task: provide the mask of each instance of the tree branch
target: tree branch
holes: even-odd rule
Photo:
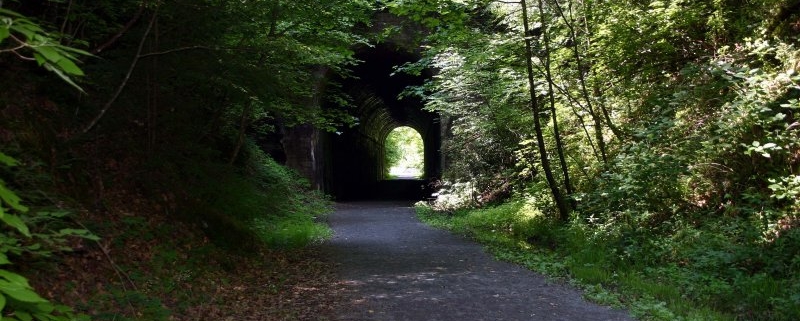
[[[84,134],[91,130],[104,115],[117,99],[127,84],[141,56],[142,51],[147,38],[156,20],[158,13],[158,6],[152,16],[145,32],[141,39],[135,56],[123,80],[111,98],[103,107],[100,112],[81,132]]]
[[[66,9],[66,13],[64,15],[64,19],[61,26],[59,34],[61,35],[59,36],[63,36],[64,33],[66,28],[67,23],[69,20],[69,16],[71,12],[73,4],[73,0],[70,0]]]
[[[154,56],[159,56],[177,52],[192,50],[199,49],[214,50],[220,48],[214,48],[206,46],[199,45],[195,45],[195,46],[184,47],[171,49],[163,51],[157,52],[148,53],[139,55],[139,58],[144,58]]]
[[[112,45],[123,35],[131,29],[134,24],[138,21],[141,16],[143,12],[145,7],[144,5],[140,5],[140,6],[133,18],[117,33],[104,43],[91,51],[92,54],[97,54],[106,49]]]

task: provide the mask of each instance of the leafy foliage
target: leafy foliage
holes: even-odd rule
[[[36,61],[38,65],[54,73],[63,80],[81,91],[81,89],[72,79],[76,76],[84,76],[83,72],[76,64],[80,56],[90,56],[88,52],[67,46],[61,45],[55,37],[55,33],[45,31],[41,26],[28,18],[13,11],[0,8],[0,43],[4,48],[0,49],[0,53],[9,52],[24,60]]]
[[[431,206],[451,214],[446,225],[470,233],[499,247],[498,255],[525,263],[536,247],[554,247],[572,276],[593,286],[599,282],[621,290],[624,302],[635,302],[633,310],[655,319],[734,318],[765,320],[793,320],[800,302],[790,289],[797,288],[797,263],[782,253],[798,253],[797,186],[798,169],[797,100],[800,93],[798,38],[785,32],[796,27],[796,1],[751,1],[741,5],[726,1],[612,1],[544,0],[527,2],[531,21],[524,35],[520,4],[485,1],[431,1],[424,4],[395,0],[390,8],[415,20],[440,19],[429,6],[462,10],[457,22],[433,24],[423,59],[416,65],[406,67],[410,72],[427,66],[439,72],[425,86],[409,90],[426,98],[426,107],[447,117],[448,135],[443,145],[449,163],[440,196]],[[576,205],[570,222],[559,226],[555,236],[543,227],[554,222],[533,223],[522,235],[507,227],[522,224],[513,205],[463,212],[457,209],[491,202],[498,186],[509,184],[511,204],[531,202],[544,217],[557,217],[544,174],[525,94],[525,39],[532,43],[536,94],[543,119],[549,119],[543,141],[554,159],[564,153],[556,181],[565,182],[568,173],[575,189],[569,196]],[[604,301],[612,302],[606,291],[588,288]],[[666,286],[643,282],[644,278],[658,280]],[[452,201],[472,197],[472,202]]]
[[[18,257],[24,253],[37,254],[47,257],[51,254],[45,247],[54,245],[60,250],[72,250],[64,245],[66,241],[65,237],[76,236],[92,239],[98,238],[84,229],[61,229],[57,231],[42,231],[38,233],[32,233],[28,223],[39,223],[35,219],[63,217],[65,213],[38,212],[33,215],[29,214],[30,208],[22,204],[20,197],[12,190],[7,187],[5,181],[0,180],[0,218],[4,223],[0,237],[0,265],[12,265],[11,258]],[[40,296],[29,283],[27,278],[21,275],[5,269],[0,269],[0,314],[4,320],[89,320],[87,316],[75,313],[70,307],[54,304]],[[18,166],[18,161],[0,152],[0,168]]]

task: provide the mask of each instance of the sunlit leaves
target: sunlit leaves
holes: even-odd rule
[[[477,8],[479,1],[447,0],[426,0],[422,1],[408,0],[391,0],[386,2],[386,7],[393,13],[397,15],[407,17],[429,28],[445,27],[450,28],[462,25],[468,20],[468,15],[467,11]]]

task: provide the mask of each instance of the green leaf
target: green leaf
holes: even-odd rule
[[[7,166],[16,166],[20,163],[13,158],[1,152],[0,153],[0,163],[4,164]]]
[[[94,55],[84,50],[69,47],[65,46],[60,46],[59,49],[64,52],[68,52],[78,54],[80,55],[94,57]],[[73,55],[66,55],[65,53],[65,56],[69,56],[71,57]]]
[[[42,314],[50,315],[55,310],[55,306],[49,302],[45,302],[36,305],[36,310]]]
[[[16,23],[9,28],[14,31],[18,32],[24,35],[27,40],[33,39],[36,34],[36,27],[22,19],[16,21]]]
[[[12,191],[6,188],[0,180],[0,197],[3,201],[14,209],[21,212],[27,212],[28,208],[25,206],[20,204],[21,199]]]
[[[101,238],[87,230],[83,229],[63,229],[59,231],[59,235],[64,236],[75,236],[94,241],[98,241]]]
[[[18,216],[9,214],[4,214],[0,219],[10,226],[15,228],[21,233],[26,236],[30,237],[31,236],[30,232],[28,228],[25,224]]]
[[[65,305],[56,305],[55,307],[55,311],[56,311],[63,314],[64,313],[70,312],[74,310],[70,307]]]
[[[4,293],[9,297],[19,301],[33,303],[41,303],[48,302],[42,298],[29,287],[25,287],[18,284],[13,283],[6,281],[0,280],[0,292]],[[19,316],[19,314],[18,317],[23,318]]]
[[[10,33],[8,26],[0,26],[0,43],[2,43],[2,41],[8,37],[9,37]]]
[[[0,269],[0,277],[4,278],[5,279],[9,282],[28,288],[30,288],[30,286],[27,279],[24,277],[20,275],[6,270]]]
[[[22,321],[29,321],[33,320],[33,318],[29,313],[20,311],[15,311],[15,315]]]
[[[86,92],[79,86],[66,74],[60,69],[55,67],[49,63],[45,63],[44,65],[45,69],[46,69],[53,72],[63,80],[75,88],[84,93]]]
[[[8,16],[19,18],[20,18],[24,17],[18,13],[15,12],[10,10],[0,8],[0,14],[2,14]]]
[[[0,265],[12,264],[11,263],[10,261],[5,253],[0,253]]]
[[[36,61],[39,66],[43,66],[47,61],[45,57],[38,53],[33,53],[33,55]]]
[[[62,59],[57,62],[58,66],[65,72],[69,74],[80,76],[84,75],[83,71],[72,61],[68,59]]]
[[[65,58],[62,55],[57,51],[55,47],[51,46],[36,46],[32,48],[40,54],[45,58],[50,61],[54,63],[56,63]]]
[[[5,307],[6,303],[6,297],[4,295],[0,295],[0,315],[2,315],[2,311]]]

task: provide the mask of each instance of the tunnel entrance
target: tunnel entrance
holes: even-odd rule
[[[387,170],[385,178],[390,180],[413,179],[422,179],[424,170],[424,143],[420,134],[413,128],[406,126],[401,126],[394,129],[390,132],[385,140],[384,147],[385,147],[384,154],[385,167]]]
[[[325,189],[339,201],[363,199],[424,199],[430,196],[429,182],[441,176],[441,135],[438,114],[423,110],[424,102],[416,97],[397,98],[407,86],[422,85],[429,74],[411,75],[403,73],[395,73],[395,67],[419,60],[419,55],[388,43],[358,49],[355,56],[362,62],[348,71],[353,77],[340,77],[341,90],[352,97],[358,122],[355,127],[342,129],[323,138],[327,157],[325,169]],[[400,127],[410,127],[421,136],[423,153],[419,175],[412,179],[389,179],[390,169],[386,160],[386,139],[393,130]]]

